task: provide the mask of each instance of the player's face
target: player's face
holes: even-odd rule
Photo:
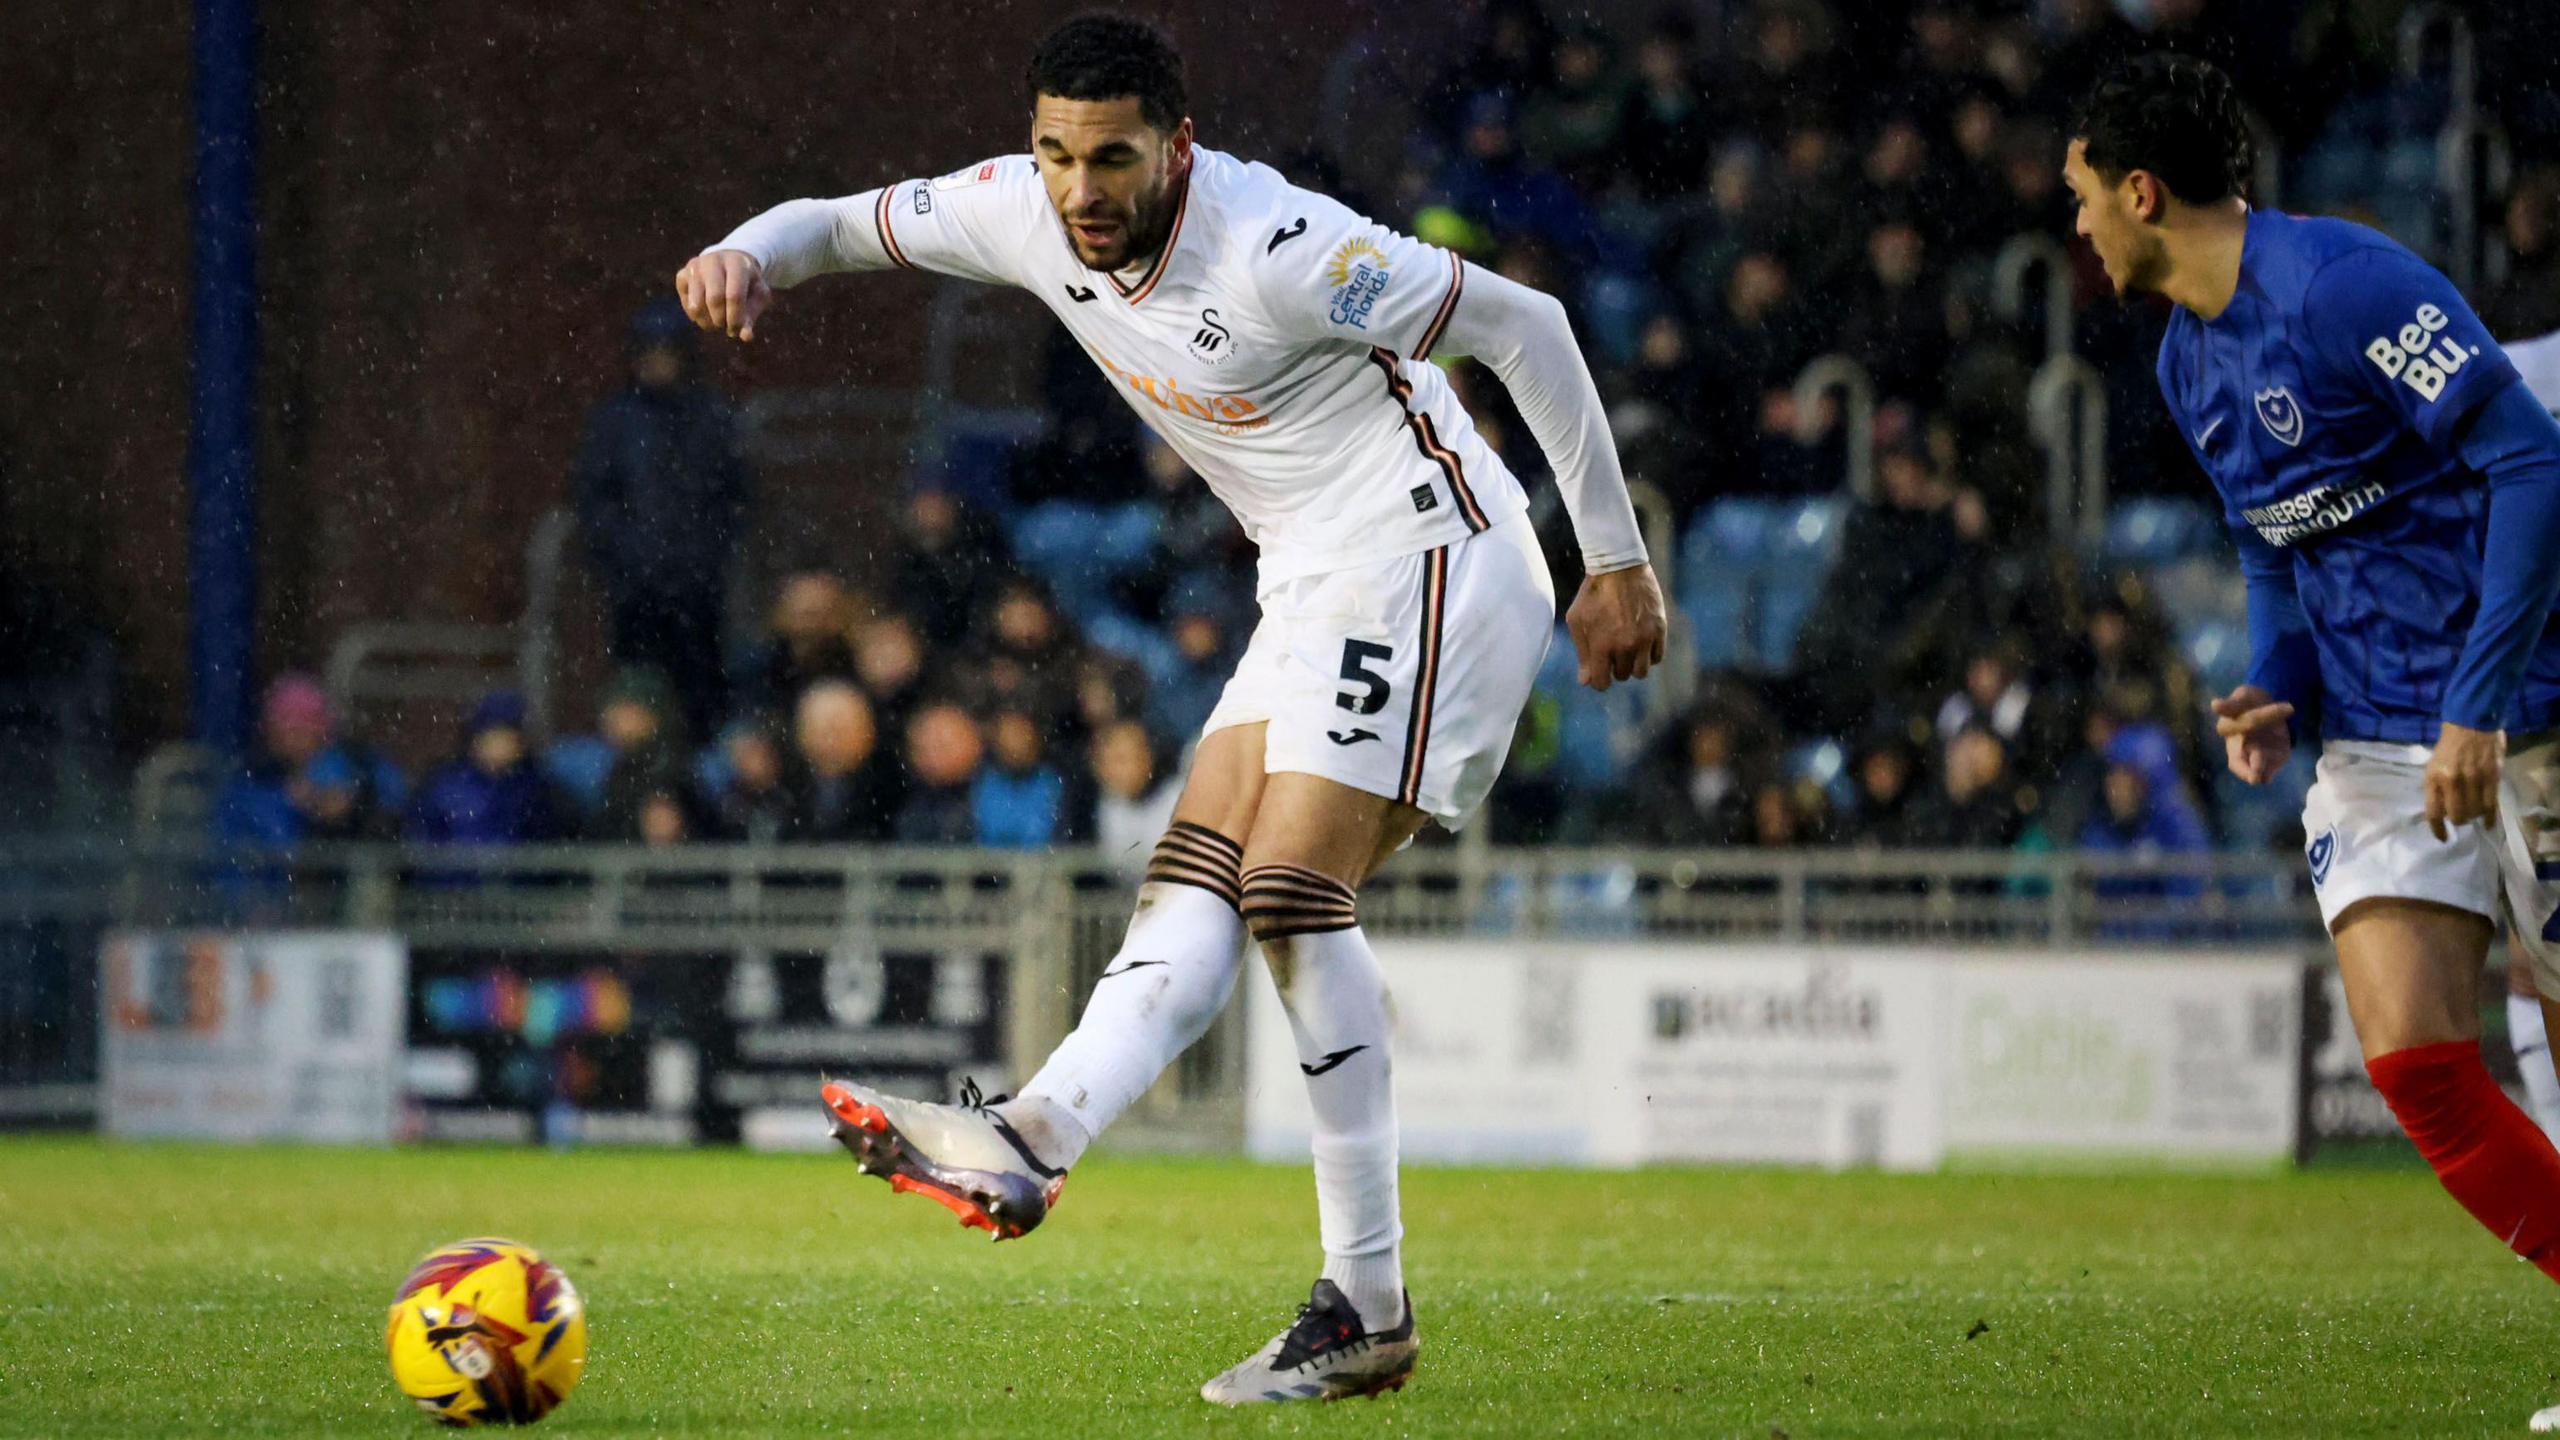
[[[1189,168],[1192,127],[1187,118],[1171,133],[1148,126],[1135,96],[1102,101],[1073,100],[1044,94],[1036,97],[1031,146],[1053,206],[1081,263],[1093,270],[1114,271],[1156,254],[1165,243],[1173,221],[1175,188]]]
[[[2091,244],[2117,294],[2157,289],[2166,252],[2155,227],[2144,221],[2144,185],[2157,183],[2137,171],[2111,185],[2085,161],[2084,143],[2075,139],[2070,146],[2062,177],[2075,199],[2076,231]]]

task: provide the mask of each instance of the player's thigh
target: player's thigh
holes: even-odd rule
[[[2333,927],[2344,991],[2364,1055],[2369,1058],[2410,1047],[2479,1038],[2480,980],[2494,929],[2486,916],[2429,901],[2385,898],[2360,901],[2339,917]]]
[[[1265,787],[1264,754],[1266,723],[1232,725],[1206,733],[1197,745],[1184,787],[1174,811],[1174,819],[1204,826],[1240,843],[1254,830],[1255,818]]]
[[[1248,872],[1261,865],[1280,864],[1313,869],[1356,889],[1431,818],[1417,807],[1315,774],[1287,771],[1267,775],[1245,846],[1244,869]]]
[[[2519,961],[2515,969],[2529,975],[2535,990],[2545,997],[2560,997],[2560,733],[2512,737],[2500,785],[2499,812],[2488,824],[2510,924],[2510,949]]]

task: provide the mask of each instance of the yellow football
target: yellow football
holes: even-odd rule
[[[444,1246],[426,1255],[402,1282],[390,1308],[385,1340],[395,1383],[426,1415],[454,1427],[535,1421],[563,1402],[579,1381],[587,1355],[586,1321],[581,1298],[565,1274],[529,1247],[501,1238],[476,1238]]]

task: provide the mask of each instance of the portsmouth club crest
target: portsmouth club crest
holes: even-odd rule
[[[2307,857],[2315,888],[2324,888],[2336,858],[2337,840],[2335,828],[2331,827],[2311,841],[2307,849]]]
[[[2304,416],[2302,408],[2287,386],[2258,390],[2254,396],[2257,415],[2271,435],[2287,447],[2298,447],[2304,434]]]

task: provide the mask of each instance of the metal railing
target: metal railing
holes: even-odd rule
[[[2075,318],[2071,264],[2063,245],[2045,235],[2026,232],[2009,239],[1994,256],[1990,296],[1995,314],[2010,325],[2023,323],[2027,315],[2027,276],[2039,272],[2043,280],[2042,291],[2045,359],[2073,353]]]
[[[934,951],[1003,957],[1004,1045],[1015,1073],[1025,1073],[1072,1027],[1086,993],[1117,947],[1133,901],[1127,880],[1099,853],[810,847],[341,847],[249,853],[188,846],[100,848],[62,845],[0,848],[0,1120],[78,1120],[95,1080],[98,942],[110,931],[349,929],[397,932],[417,951],[743,960],[783,951]],[[2306,877],[2291,857],[2206,855],[2150,859],[2076,854],[1542,849],[1472,845],[1411,851],[1363,888],[1363,922],[1378,936],[1480,936],[1488,940],[1878,943],[2051,948],[2313,943],[2321,933]],[[1234,1007],[1114,1137],[1155,1145],[1232,1144],[1239,1123],[1240,1007]]]
[[[1869,371],[1852,356],[1835,352],[1816,358],[1804,367],[1793,384],[1792,397],[1796,412],[1796,440],[1809,445],[1821,439],[1818,420],[1823,402],[1835,391],[1841,395],[1846,484],[1850,494],[1864,504],[1876,500],[1874,464],[1875,390]]]
[[[2055,544],[2094,550],[2103,539],[2109,495],[2107,460],[2108,401],[2104,376],[2087,361],[2068,353],[2052,356],[2034,374],[2027,394],[2030,434],[2046,454],[2048,525]]]
[[[362,622],[345,628],[332,646],[324,670],[324,684],[340,714],[353,714],[374,701],[424,700],[449,703],[467,702],[499,682],[524,693],[531,727],[537,736],[549,735],[561,589],[568,543],[576,528],[572,513],[555,507],[537,523],[525,547],[526,608],[516,621],[502,624],[400,620]]]

